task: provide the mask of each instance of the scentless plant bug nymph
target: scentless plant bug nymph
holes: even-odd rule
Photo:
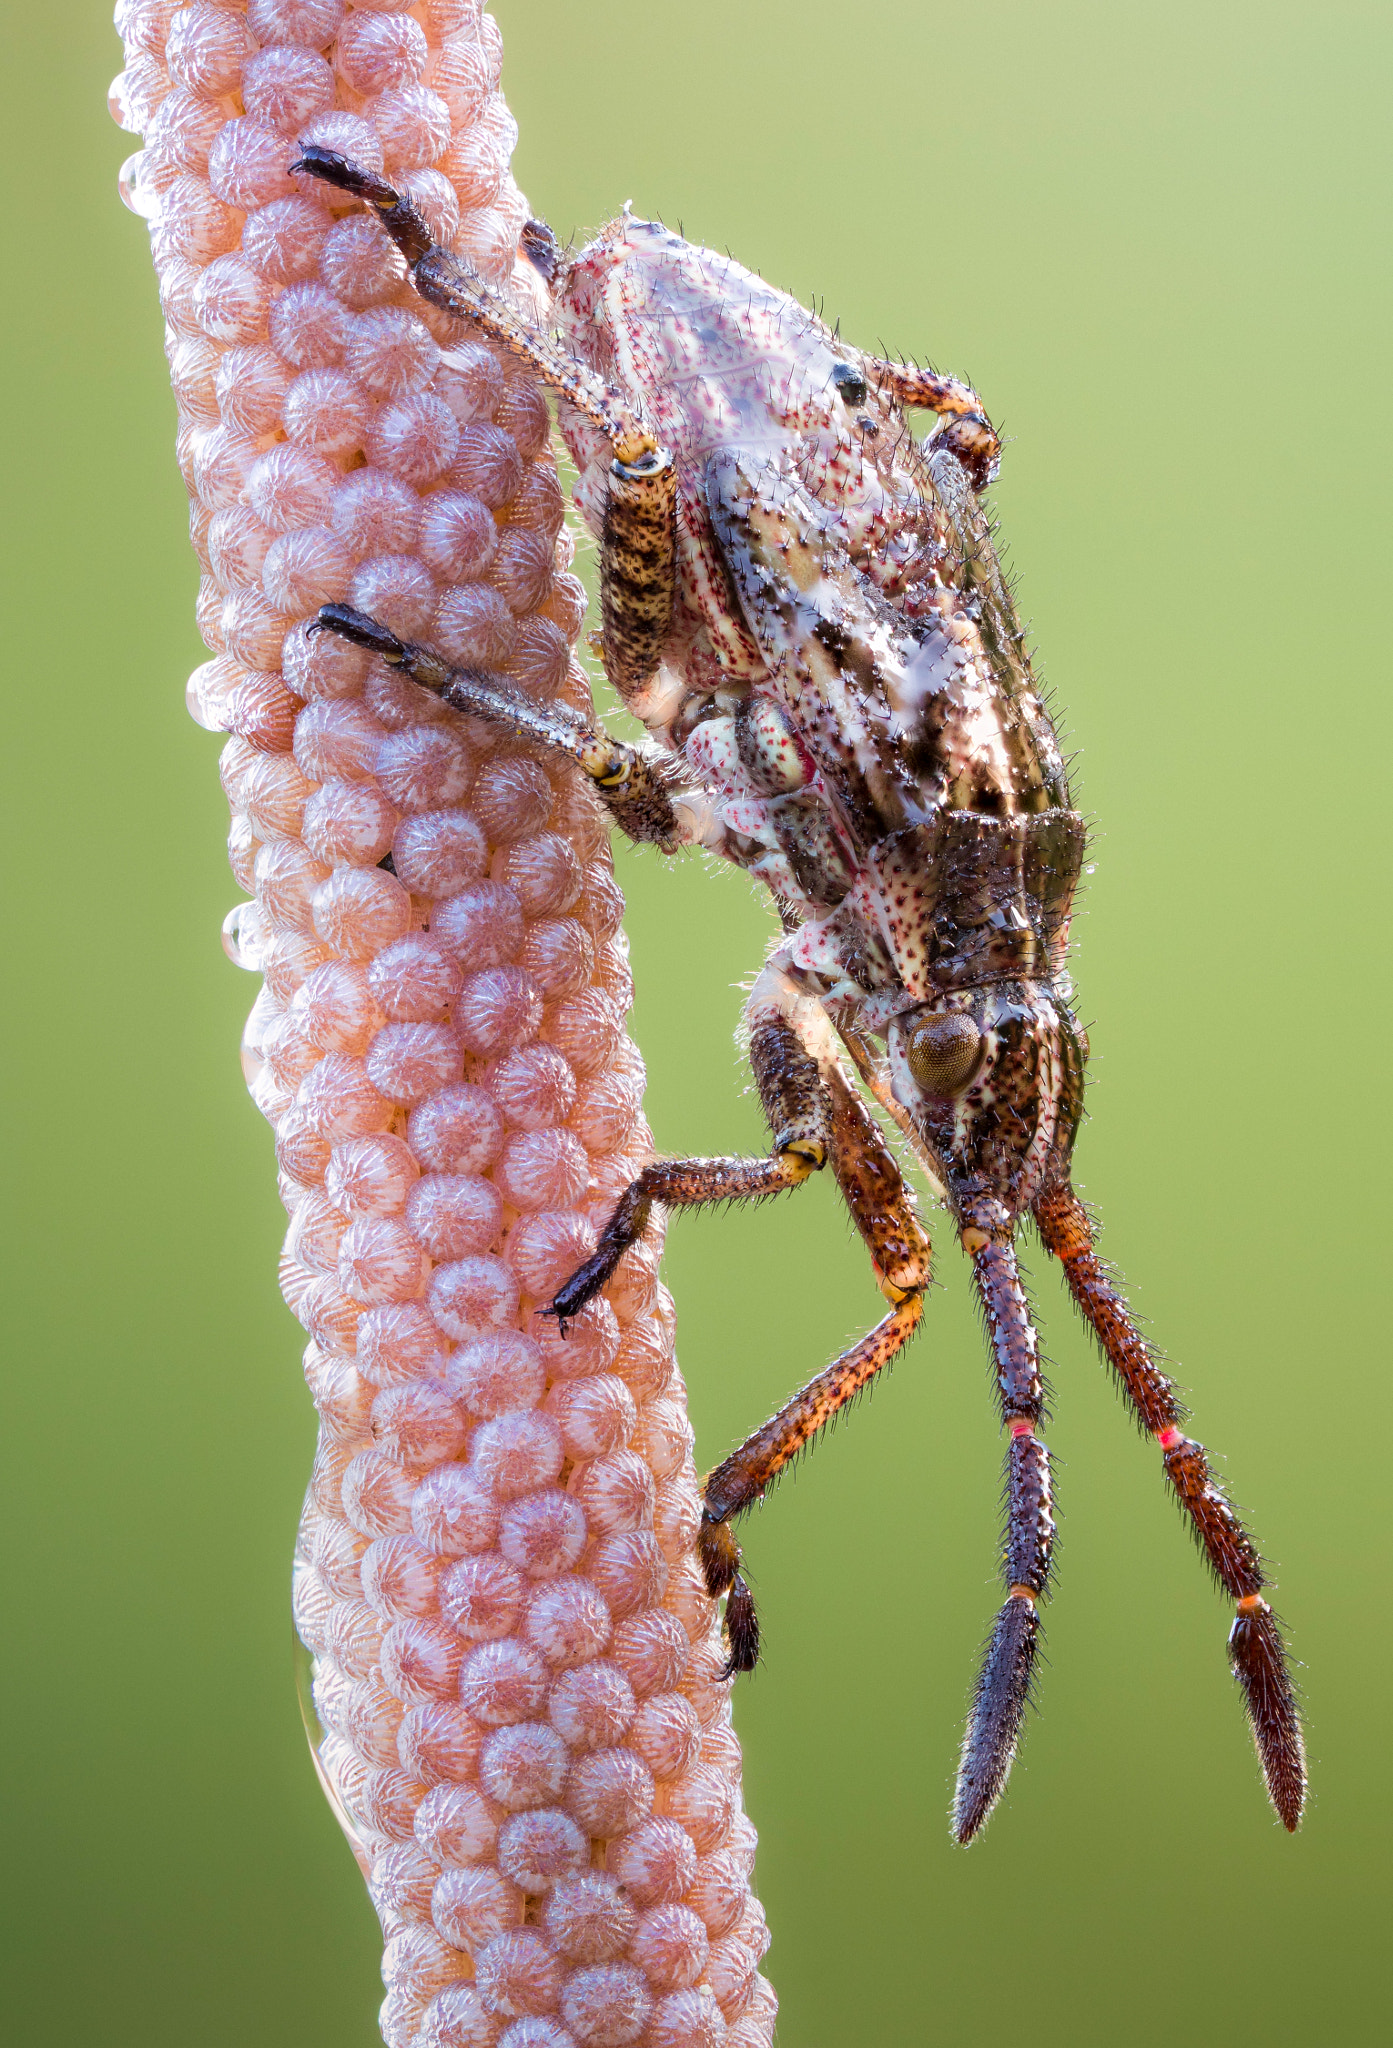
[[[767,1158],[656,1160],[626,1189],[595,1250],[550,1305],[563,1328],[606,1283],[655,1208],[765,1197],[830,1168],[866,1246],[889,1313],[707,1476],[701,1554],[710,1591],[725,1596],[730,1671],[753,1668],[759,1632],[731,1523],[911,1337],[921,1320],[931,1251],[914,1202],[865,1096],[895,1123],[954,1220],[985,1314],[1007,1447],[1004,1589],[970,1710],[952,1815],[959,1841],[978,1833],[1004,1787],[1018,1739],[1049,1589],[1054,1517],[1037,1336],[1015,1250],[1026,1217],[1054,1256],[1236,1611],[1228,1642],[1273,1805],[1288,1830],[1299,1823],[1306,1779],[1299,1716],[1259,1554],[1184,1424],[1178,1393],[1139,1332],[1069,1181],[1088,1047],[1073,1013],[1065,958],[1085,835],[980,500],[1000,455],[985,409],[965,384],[854,350],[791,298],[656,224],[625,215],[569,259],[538,229],[527,242],[554,294],[556,331],[534,325],[436,245],[419,213],[381,179],[327,150],[310,149],[295,164],[372,207],[408,261],[420,294],[516,354],[560,397],[562,429],[581,474],[575,498],[601,546],[603,663],[656,744],[642,751],[615,740],[561,704],[535,702],[341,605],[324,608],[318,625],[367,647],[458,708],[572,757],[626,832],[668,850],[691,843],[719,853],[766,884],[783,927],[746,1004],[750,1064],[773,1137]],[[907,428],[913,408],[939,415],[923,441]]]

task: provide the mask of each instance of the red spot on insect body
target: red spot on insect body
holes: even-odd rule
[[[1176,1427],[1172,1426],[1156,1433],[1156,1440],[1164,1452],[1168,1452],[1172,1450],[1183,1441],[1182,1432]]]

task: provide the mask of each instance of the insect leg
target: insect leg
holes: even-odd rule
[[[534,704],[469,671],[453,668],[431,649],[403,641],[373,619],[346,606],[335,604],[322,607],[310,630],[327,630],[368,649],[442,697],[455,710],[500,724],[517,737],[535,741],[576,761],[625,833],[636,840],[654,842],[668,852],[682,843],[685,835],[661,772],[642,752],[591,724],[563,703]]]
[[[652,678],[671,626],[676,586],[676,478],[672,460],[634,414],[621,390],[606,382],[552,336],[526,321],[504,298],[435,242],[422,213],[382,178],[333,151],[317,146],[306,147],[292,168],[315,176],[371,205],[407,261],[418,293],[446,312],[475,321],[482,331],[529,365],[543,381],[610,440],[614,447],[601,543],[602,599],[601,643],[606,673],[625,698]]]
[[[1039,1368],[1037,1336],[1012,1242],[969,1228],[963,1232],[992,1346],[1002,1418],[1010,1436],[1006,1459],[1007,1530],[1002,1569],[1008,1595],[994,1622],[977,1681],[962,1748],[952,1814],[954,1835],[961,1844],[970,1841],[985,1824],[1009,1777],[1031,1688],[1036,1652],[1041,1632],[1037,1602],[1047,1592],[1054,1530],[1049,1452],[1036,1434],[1044,1412],[1044,1387]]]
[[[626,703],[653,678],[672,625],[676,586],[676,478],[671,459],[664,450],[642,454],[629,463],[615,459],[610,468],[600,546],[601,594],[601,655],[607,676]]]
[[[823,1370],[706,1478],[700,1548],[712,1594],[728,1591],[727,1626],[730,1639],[728,1674],[752,1669],[758,1655],[758,1632],[752,1599],[739,1572],[740,1552],[729,1521],[757,1500],[773,1479],[874,1376],[897,1355],[918,1325],[929,1277],[930,1245],[916,1215],[911,1196],[876,1123],[835,1064],[822,1075],[830,1114],[830,1159],[840,1189],[873,1260],[881,1290],[892,1304],[891,1315]]]
[[[911,365],[873,357],[860,358],[871,382],[890,390],[902,406],[936,412],[942,422],[929,441],[930,448],[948,448],[961,461],[977,490],[983,490],[994,478],[999,467],[1000,441],[975,390],[959,380]]]
[[[548,1312],[560,1318],[562,1328],[608,1280],[622,1255],[641,1233],[656,1202],[673,1208],[727,1200],[758,1199],[794,1188],[825,1163],[833,1136],[831,1107],[818,1065],[786,1017],[776,1012],[758,1017],[750,1034],[750,1062],[766,1115],[776,1137],[768,1159],[719,1158],[660,1161],[645,1169],[626,1191],[601,1236],[596,1252],[560,1291]],[[753,1668],[758,1656],[758,1629],[753,1598],[739,1569],[740,1551],[722,1516],[713,1518],[708,1502],[701,1527],[700,1551],[711,1596],[727,1595],[726,1620],[730,1646],[726,1676]]]
[[[657,447],[653,437],[637,422],[620,393],[547,334],[523,318],[506,299],[434,241],[422,212],[384,179],[329,148],[306,146],[290,169],[311,175],[370,204],[405,258],[421,296],[450,314],[473,320],[484,333],[527,363],[543,380],[612,441],[622,462],[634,462]]]
[[[655,1204],[687,1208],[720,1201],[760,1199],[795,1188],[825,1164],[831,1136],[829,1104],[818,1065],[785,1017],[773,1013],[759,1018],[751,1031],[750,1061],[765,1113],[776,1137],[768,1158],[695,1158],[657,1161],[643,1170],[626,1190],[601,1235],[595,1252],[559,1291],[548,1311],[565,1325],[607,1284],[622,1256],[642,1235]]]
[[[1279,1819],[1289,1831],[1299,1824],[1305,1793],[1305,1755],[1299,1714],[1278,1623],[1263,1593],[1265,1578],[1258,1550],[1210,1470],[1203,1446],[1183,1435],[1184,1408],[1137,1327],[1108,1267],[1095,1252],[1089,1215],[1067,1184],[1048,1190],[1034,1205],[1035,1218],[1047,1250],[1060,1259],[1073,1298],[1095,1335],[1132,1409],[1163,1451],[1166,1474],[1219,1581],[1236,1601],[1236,1614],[1228,1640],[1231,1668],[1242,1689],[1268,1793]]]

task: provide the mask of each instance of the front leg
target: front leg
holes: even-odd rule
[[[940,416],[940,426],[929,439],[930,448],[948,448],[961,461],[977,491],[985,489],[994,479],[999,469],[1000,441],[975,391],[960,380],[909,364],[865,356],[862,360],[872,382],[892,392],[903,407],[933,411]]]
[[[825,1017],[772,962],[759,979],[749,1005],[751,1069],[775,1142],[769,1158],[661,1161],[644,1170],[624,1193],[592,1257],[557,1295],[549,1312],[566,1321],[604,1286],[624,1252],[643,1230],[655,1202],[676,1207],[722,1200],[760,1199],[798,1185],[828,1160],[892,1309],[884,1321],[832,1363],[707,1477],[700,1547],[708,1588],[714,1597],[727,1596],[728,1676],[753,1669],[758,1657],[759,1635],[752,1595],[740,1571],[740,1549],[729,1524],[899,1351],[917,1326],[929,1277],[929,1245],[900,1172],[869,1112],[833,1057]]]
[[[471,672],[454,668],[430,648],[405,642],[369,616],[340,604],[324,605],[308,630],[332,632],[374,653],[438,695],[456,711],[495,722],[516,737],[534,741],[570,758],[581,768],[619,826],[634,840],[653,843],[669,853],[685,842],[687,834],[675,811],[668,784],[658,763],[629,744],[616,739],[563,704],[539,705],[514,695]]]
[[[551,387],[610,440],[621,462],[635,463],[657,446],[618,390],[563,347],[558,340],[530,323],[502,296],[435,241],[421,210],[380,176],[332,150],[316,145],[306,147],[290,166],[292,172],[313,176],[369,205],[406,260],[420,296],[451,315],[473,321],[486,336],[529,365]]]
[[[762,1104],[775,1137],[769,1157],[693,1159],[654,1162],[629,1185],[602,1233],[594,1254],[560,1290],[548,1311],[565,1327],[605,1285],[624,1253],[642,1234],[656,1202],[668,1207],[692,1207],[715,1202],[761,1199],[796,1188],[837,1152],[837,1105],[817,1059],[796,1027],[798,1000],[784,977],[768,969],[751,1000],[750,1062]],[[746,1502],[713,1505],[711,1488],[732,1460],[708,1481],[699,1543],[708,1589],[714,1598],[725,1595],[729,1653],[726,1677],[753,1669],[758,1657],[759,1636],[753,1598],[739,1568],[740,1550],[728,1526],[728,1515]]]
[[[728,1591],[727,1626],[730,1639],[729,1674],[751,1670],[757,1660],[759,1639],[752,1598],[739,1571],[740,1551],[729,1522],[756,1502],[775,1478],[883,1368],[891,1363],[918,1327],[930,1276],[930,1245],[897,1164],[863,1101],[833,1061],[822,1075],[830,1130],[830,1161],[841,1193],[871,1258],[879,1286],[892,1310],[873,1330],[838,1356],[706,1477],[700,1551],[712,1594]]]
[[[561,1288],[547,1312],[565,1327],[609,1281],[623,1254],[641,1237],[656,1203],[669,1207],[693,1207],[716,1202],[761,1199],[794,1189],[825,1163],[832,1135],[831,1103],[817,1063],[786,1016],[774,1012],[757,1018],[751,1030],[750,1059],[760,1098],[776,1137],[768,1158],[695,1158],[659,1161],[645,1168],[626,1189],[600,1237],[595,1253]]]
[[[676,477],[672,459],[643,424],[622,390],[601,378],[554,337],[525,321],[505,299],[434,241],[422,213],[383,179],[328,148],[307,147],[291,168],[314,176],[370,205],[408,263],[418,293],[429,302],[455,317],[467,318],[522,361],[613,445],[601,546],[602,654],[607,674],[625,701],[652,679],[672,626],[676,581]]]

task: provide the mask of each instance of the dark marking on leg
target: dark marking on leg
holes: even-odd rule
[[[657,451],[629,464],[615,460],[610,469],[600,552],[602,625],[601,648],[606,673],[625,702],[652,679],[671,630],[676,586],[676,475],[670,455]]]
[[[714,1598],[728,1592],[737,1575],[740,1562],[740,1550],[733,1533],[726,1522],[703,1515],[698,1534],[698,1551],[708,1589]]]
[[[982,1828],[1006,1785],[1017,1747],[1025,1709],[1030,1699],[1035,1656],[1042,1630],[1036,1603],[1048,1588],[1055,1526],[1049,1454],[1027,1421],[1014,1422],[1006,1462],[1007,1530],[1002,1572],[1009,1594],[995,1620],[974,1693],[962,1750],[953,1807],[953,1827],[956,1839],[964,1845]]]
[[[728,1644],[728,1657],[722,1672],[723,1678],[728,1679],[751,1672],[758,1662],[760,1645],[760,1630],[753,1596],[742,1574],[737,1573],[729,1589],[725,1616]]]
[[[973,1698],[959,1766],[953,1806],[953,1831],[959,1843],[964,1845],[980,1831],[1004,1789],[1014,1759],[1025,1709],[1029,1702],[1040,1624],[1033,1600],[1023,1595],[1009,1598],[997,1616],[986,1650]]]

